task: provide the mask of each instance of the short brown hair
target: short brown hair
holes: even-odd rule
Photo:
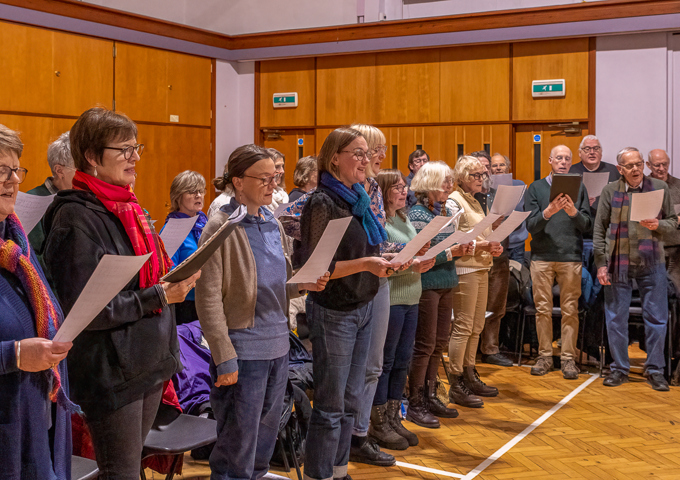
[[[7,155],[14,153],[20,158],[23,151],[23,145],[18,132],[12,130],[4,125],[0,124],[0,154]]]
[[[205,178],[198,172],[187,170],[177,175],[173,180],[170,190],[170,198],[172,211],[179,211],[181,199],[184,194],[190,192],[197,190],[201,190],[205,191],[206,183]]]
[[[376,178],[378,184],[382,193],[383,199],[383,206],[387,212],[387,193],[390,188],[398,183],[400,179],[407,185],[407,178],[397,169],[381,169]],[[404,221],[406,220],[406,212],[408,208],[406,205],[405,207],[396,211],[397,215]],[[387,220],[390,221],[389,217]]]
[[[234,178],[243,177],[246,170],[259,161],[265,159],[271,159],[271,153],[266,149],[253,144],[248,144],[239,147],[234,150],[230,156],[225,171],[224,178],[225,186],[232,185]]]
[[[88,167],[87,155],[93,155],[96,163],[101,164],[105,148],[110,142],[126,140],[137,137],[137,128],[134,122],[125,115],[100,107],[96,107],[83,112],[70,130],[70,144],[75,166],[78,170],[83,171]]]
[[[305,186],[310,180],[313,173],[318,171],[317,158],[316,156],[308,156],[298,159],[294,172],[293,182],[296,187],[301,188]]]
[[[363,136],[360,132],[352,128],[346,127],[341,127],[330,133],[325,139],[320,151],[318,158],[318,170],[320,175],[323,172],[328,172],[337,178],[337,168],[332,162],[333,158],[356,139]]]

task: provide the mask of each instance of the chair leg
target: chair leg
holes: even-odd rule
[[[144,467],[140,467],[140,476],[141,480],[147,480],[147,478],[145,474]]]
[[[578,366],[579,364],[579,369],[582,369],[583,365],[583,349],[584,345],[585,327],[585,320],[586,316],[584,313],[583,317],[583,321],[581,321],[581,335],[580,348],[579,359]],[[586,359],[588,358],[586,354]]]
[[[520,338],[518,352],[518,363],[517,361],[518,366],[521,366],[523,349],[524,341],[524,333],[526,317],[526,313],[524,311],[522,314],[522,320],[521,320],[519,336]]]
[[[599,349],[600,362],[599,360],[600,377],[603,377],[603,373],[605,361],[605,343],[604,339],[606,324],[606,320],[602,323],[601,336],[600,342]]]
[[[293,464],[296,470],[298,480],[302,480],[302,476],[293,441],[291,428],[287,425],[286,427],[288,444],[290,449],[292,458]]]
[[[443,367],[446,374],[449,385],[451,385],[452,384],[449,371],[449,368],[448,368],[444,359],[443,353],[440,354],[440,359]]]
[[[176,469],[178,464],[180,460],[183,456],[183,454],[180,454],[173,456],[173,461],[169,472],[167,475],[165,480],[173,480]]]
[[[277,440],[277,442],[282,453],[284,465],[284,469],[286,472],[290,472],[290,468],[289,463],[287,458],[287,454],[282,438],[281,440],[281,436],[279,433]]]

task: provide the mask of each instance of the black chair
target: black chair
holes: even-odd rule
[[[155,455],[168,455],[173,457],[171,468],[165,480],[172,480],[179,462],[184,453],[217,441],[216,421],[211,419],[182,414],[173,407],[161,404],[152,428],[146,438],[142,454],[142,459]],[[147,480],[142,467],[141,472],[141,480]]]
[[[74,455],[71,458],[71,478],[74,480],[92,480],[97,478],[99,472],[97,464],[94,460]]]

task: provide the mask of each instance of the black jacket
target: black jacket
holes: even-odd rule
[[[145,392],[167,380],[181,368],[173,307],[162,307],[161,299],[155,287],[141,289],[137,274],[75,340],[68,357],[68,368],[72,399],[81,406],[88,417],[92,418],[119,408],[143,396]],[[58,193],[44,217],[45,240],[43,256],[48,278],[65,314],[69,312],[104,254],[135,255],[134,250],[121,222],[90,192],[66,190]]]

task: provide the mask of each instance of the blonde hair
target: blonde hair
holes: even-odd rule
[[[461,185],[468,181],[470,172],[480,169],[484,169],[483,165],[477,157],[469,156],[462,156],[458,158],[453,170],[453,177],[455,185]]]
[[[453,173],[450,167],[443,161],[433,161],[425,164],[420,168],[412,180],[410,188],[413,192],[425,194],[431,191],[443,191],[442,186],[446,179],[453,177]]]
[[[386,138],[382,131],[376,127],[370,125],[360,124],[354,124],[350,127],[360,132],[367,142],[369,152],[379,145],[386,145]],[[377,173],[372,170],[370,161],[366,169],[367,177],[376,177]]]
[[[186,170],[177,175],[173,180],[170,190],[170,198],[172,211],[178,211],[180,208],[181,197],[186,193],[198,190],[202,190],[205,191],[206,185],[205,178],[200,173],[190,170]]]

